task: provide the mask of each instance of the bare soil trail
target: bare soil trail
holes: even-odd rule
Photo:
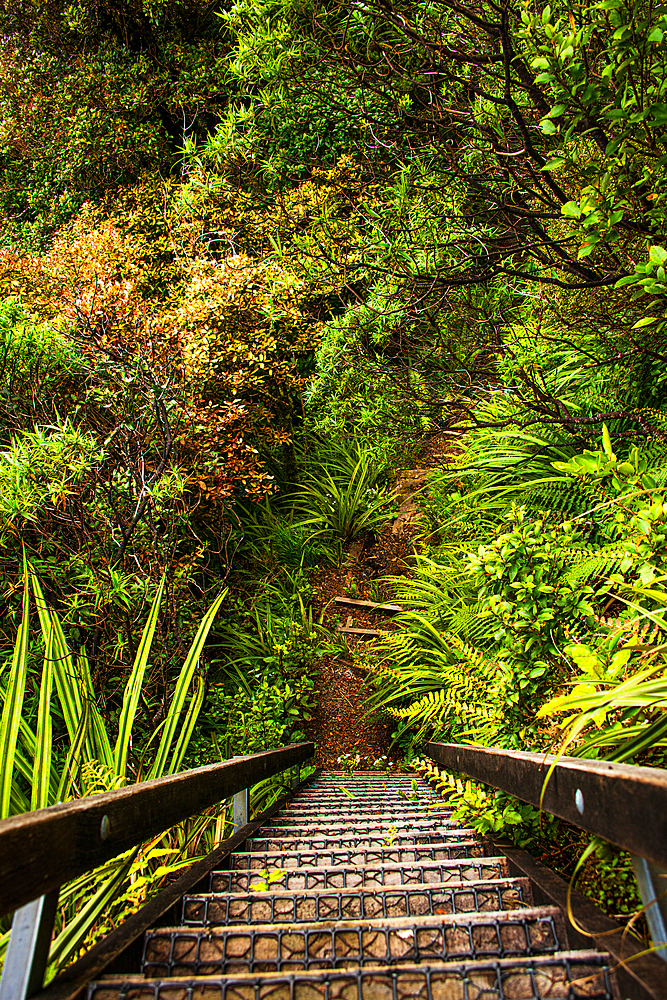
[[[358,629],[373,630],[391,628],[390,618],[366,609],[344,609],[334,603],[336,596],[382,603],[391,602],[392,595],[380,579],[386,576],[410,575],[409,560],[414,551],[414,540],[420,530],[416,496],[426,483],[429,472],[438,467],[452,450],[452,437],[447,432],[430,437],[419,456],[419,467],[397,471],[394,487],[398,503],[398,517],[380,536],[357,540],[348,546],[342,568],[321,565],[314,579],[313,618],[318,621],[323,614],[323,622],[332,632],[349,624]],[[390,747],[393,720],[386,716],[371,718],[363,704],[371,692],[364,672],[353,665],[351,653],[359,646],[366,646],[369,638],[348,633],[345,637],[350,653],[324,657],[319,664],[320,672],[317,682],[318,707],[307,729],[307,736],[317,743],[317,764],[326,768],[338,767],[338,757],[358,754],[371,763],[384,755],[391,759]]]

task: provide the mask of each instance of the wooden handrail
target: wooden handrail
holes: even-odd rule
[[[307,742],[243,757],[132,785],[113,791],[23,814],[0,821],[0,915],[11,912],[158,834],[230,796],[267,778],[309,760],[314,755],[314,743]]]
[[[486,747],[430,742],[424,746],[424,753],[446,769],[463,773],[490,786],[501,789],[534,806],[542,805],[544,810],[633,854],[667,869],[667,770],[662,769],[538,753],[514,751]],[[557,761],[555,767],[542,796],[548,769]]]
[[[293,799],[295,792],[293,788],[247,825],[223,842],[208,855],[194,863],[156,895],[151,897],[139,910],[129,916],[104,938],[100,940],[79,959],[67,967],[42,991],[37,994],[35,1000],[81,1000],[85,986],[94,978],[98,978],[127,949],[181,900],[186,893],[193,892],[198,884],[213,872],[226,869],[229,865],[232,852],[237,850],[242,851],[246,840],[251,837]],[[320,771],[316,771],[298,785],[299,789],[308,786],[317,776]]]

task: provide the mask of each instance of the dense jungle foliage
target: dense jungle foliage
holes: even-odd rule
[[[665,647],[667,596],[667,7],[642,0],[399,2],[392,0],[128,0],[0,1],[0,577],[2,585],[0,812],[2,816],[303,738],[316,705],[317,662],[342,641],[312,614],[316,567],[343,563],[349,543],[379,535],[396,516],[392,482],[435,434],[450,444],[418,499],[422,515],[410,575],[380,583],[404,608],[394,631],[354,654],[371,672],[368,707],[395,720],[392,754],[414,762],[426,737],[663,765],[667,746]],[[166,874],[223,838],[230,827],[226,808],[197,819],[63,890],[52,971],[138,905]],[[575,835],[517,801],[448,776],[462,819],[556,855]],[[599,843],[595,872],[586,868],[590,892],[613,912],[630,912],[636,903],[626,857]],[[276,792],[276,782],[256,791],[257,808]]]

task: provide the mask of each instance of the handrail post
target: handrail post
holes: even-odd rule
[[[657,953],[663,960],[667,961],[667,870],[641,857],[631,854],[632,867],[638,885],[651,939]]]
[[[299,785],[300,781],[300,765],[298,764],[291,768],[291,789],[295,789]]]
[[[26,1000],[42,989],[47,964],[59,895],[59,890],[56,890],[37,898],[14,912],[9,943],[0,981],[0,1000]]]
[[[248,787],[234,794],[233,799],[233,821],[234,833],[236,833],[249,822],[250,808],[250,788]],[[234,755],[233,759],[244,755]]]
[[[239,832],[237,831],[247,824],[250,810],[249,805],[250,789],[246,788],[234,794],[233,800],[234,806],[234,833]]]

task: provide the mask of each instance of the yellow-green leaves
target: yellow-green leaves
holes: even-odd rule
[[[262,869],[253,874],[262,881],[250,885],[251,891],[265,892],[269,891],[271,885],[282,880],[282,878],[286,875],[286,871],[282,869]]]
[[[30,569],[30,582],[36,601],[40,624],[45,642],[50,635],[51,646],[54,663],[56,688],[69,738],[70,744],[74,743],[82,714],[83,704],[79,685],[75,683],[76,673],[73,659],[65,638],[58,616],[49,609],[44,598],[39,581],[34,573]]]
[[[45,639],[45,648],[40,690],[35,746],[34,769],[30,808],[34,810],[48,806],[51,781],[51,758],[52,742],[51,699],[53,680],[54,657],[53,652],[53,629],[49,626]]]
[[[132,728],[135,718],[156,625],[160,605],[164,591],[166,576],[163,577],[152,604],[147,622],[144,629],[131,673],[125,688],[122,709],[120,714],[118,735],[114,750],[114,768],[117,775],[124,778],[126,774],[127,760]]]
[[[183,740],[179,740],[167,768],[167,761],[170,749],[175,738],[182,711],[207,637],[216,615],[228,591],[223,590],[206,614],[199,627],[198,631],[182,666],[162,732],[157,754],[150,773],[151,778],[174,773],[180,764],[184,750]],[[198,713],[203,698],[202,691],[199,687],[192,697],[191,709],[194,705]],[[194,724],[192,717],[186,716],[183,725],[183,730],[191,729]]]
[[[14,766],[14,759],[21,718],[27,675],[29,613],[29,596],[27,562],[24,549],[23,554],[23,602],[21,622],[17,633],[0,724],[0,819],[9,816]]]

